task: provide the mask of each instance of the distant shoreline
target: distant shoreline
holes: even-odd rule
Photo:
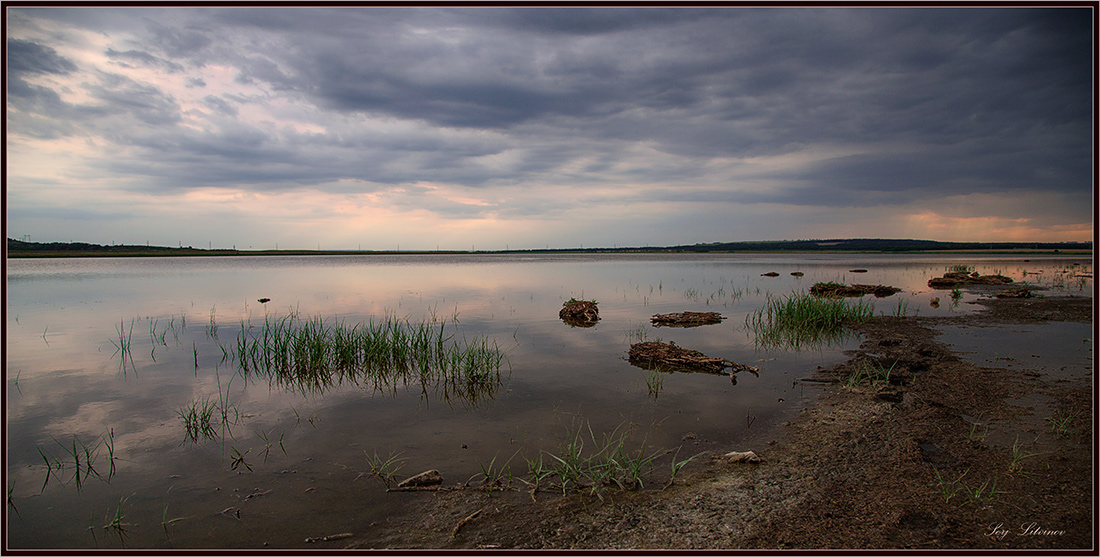
[[[816,249],[800,249],[792,244],[805,242],[766,242],[752,242],[739,249],[737,244],[703,245],[665,247],[504,250],[266,250],[209,249],[132,246],[101,246],[89,244],[36,244],[9,240],[6,257],[12,259],[31,258],[106,258],[175,257],[252,257],[275,256],[373,256],[412,255],[543,255],[598,254],[779,254],[806,255],[832,253],[841,254],[938,254],[981,255],[986,254],[1087,256],[1092,254],[1091,246],[1079,244],[1032,244],[1036,247],[1020,247],[1017,243],[1005,248],[1003,244],[994,244],[987,248],[952,246],[948,243],[929,242],[938,245],[920,248],[901,245],[859,249],[844,245],[860,241],[836,241],[820,242]],[[77,245],[80,249],[65,249]],[[877,241],[886,245],[891,241]]]

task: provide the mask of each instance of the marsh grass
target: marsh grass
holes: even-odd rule
[[[655,401],[657,400],[663,387],[664,376],[660,371],[652,370],[645,376],[645,380],[648,390],[648,396]]]
[[[533,475],[532,492],[536,491],[543,480],[552,476],[557,476],[557,486],[565,496],[572,489],[602,498],[607,488],[614,486],[626,490],[642,489],[643,478],[652,468],[656,459],[671,452],[663,449],[650,450],[645,439],[633,450],[628,448],[633,432],[631,427],[620,425],[610,432],[597,436],[588,424],[580,424],[568,431],[565,441],[560,444],[556,452],[541,451],[537,460],[527,459],[529,472]]]
[[[506,364],[505,352],[494,342],[482,337],[458,338],[447,330],[447,322],[433,320],[417,323],[391,315],[350,325],[337,319],[328,323],[321,318],[303,319],[295,312],[282,317],[265,315],[263,322],[255,326],[242,321],[233,356],[243,375],[258,374],[283,387],[306,394],[321,394],[344,383],[373,386],[376,391],[396,391],[397,387],[420,384],[424,392],[435,391],[445,400],[475,404],[491,397],[501,382],[501,369]]]
[[[120,323],[116,330],[117,334],[117,342],[113,339],[110,341],[115,345],[116,349],[115,354],[120,354],[120,366],[125,373],[125,365],[128,360],[132,369],[136,370],[133,360],[132,351],[132,339],[134,319],[132,319],[128,330],[125,326],[124,320],[120,319]]]
[[[847,321],[859,322],[868,320],[873,316],[874,304],[861,300],[851,301],[844,299],[817,297],[799,291],[785,297],[778,297],[768,294],[764,306],[746,317],[746,327],[754,332],[757,345],[766,348],[783,348],[798,349],[804,346],[818,346],[843,341],[849,336],[841,325]]]
[[[124,506],[127,499],[120,495],[119,501],[113,516],[108,512],[106,516],[103,528],[117,535],[122,545],[125,545],[125,541],[129,526],[133,526],[133,524],[125,522]]]
[[[910,310],[909,305],[910,305],[908,300],[901,298],[897,299],[897,304],[894,308],[892,314],[893,317],[904,317],[908,316]],[[915,310],[913,314],[919,314],[919,310]]]
[[[61,485],[73,484],[79,493],[87,481],[93,477],[105,482],[109,483],[115,474],[116,466],[115,462],[113,428],[106,435],[96,438],[92,443],[86,443],[75,435],[66,443],[55,438],[51,438],[64,455],[60,456],[49,453],[40,446],[36,448],[46,467],[46,474],[40,492],[45,490],[51,478],[56,478]],[[107,451],[107,470],[105,475],[96,467],[104,447]]]
[[[177,414],[184,423],[185,429],[185,442],[190,441],[193,445],[218,437],[218,433],[213,424],[213,417],[218,404],[206,397],[194,400],[190,403],[177,409]]]

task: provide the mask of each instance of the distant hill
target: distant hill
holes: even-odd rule
[[[900,252],[998,250],[1071,251],[1092,251],[1092,242],[1061,242],[1057,243],[1037,242],[942,242],[926,240],[900,239],[830,239],[828,240],[798,240],[712,243],[686,246],[678,246],[672,249],[689,252],[760,252],[789,251],[812,252],[847,251],[858,252]]]
[[[186,247],[173,248],[169,247],[141,245],[111,245],[107,246],[80,242],[72,242],[68,243],[58,242],[48,243],[28,242],[7,238],[7,248],[9,257],[55,257],[108,256],[157,256],[180,255],[203,255],[226,250],[203,250]]]
[[[572,252],[601,253],[637,253],[642,252],[679,253],[784,252],[859,252],[888,253],[950,251],[1019,251],[1042,252],[1092,252],[1092,242],[946,242],[906,239],[828,239],[824,240],[791,240],[701,243],[693,245],[601,248],[511,250],[484,253],[553,253]],[[299,255],[373,253],[413,253],[409,252],[357,252],[350,250],[254,250],[178,248],[142,245],[112,245],[108,246],[78,242],[63,243],[59,242],[49,243],[28,242],[7,238],[8,257],[113,257],[180,256],[257,255]]]

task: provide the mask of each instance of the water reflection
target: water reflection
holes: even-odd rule
[[[447,322],[434,319],[416,323],[388,314],[375,323],[374,319],[349,325],[345,322],[328,323],[323,318],[303,319],[295,312],[282,317],[266,314],[261,325],[242,324],[233,355],[241,374],[246,378],[253,374],[268,380],[270,384],[306,395],[320,396],[345,384],[370,389],[377,393],[396,393],[399,387],[419,385],[424,399],[434,392],[445,402],[474,406],[492,399],[494,392],[502,385],[501,370],[506,361],[505,353],[495,342],[483,337],[457,339],[447,329]]]
[[[102,534],[121,507],[130,547],[293,547],[319,531],[343,532],[399,512],[402,502],[353,480],[370,467],[366,454],[401,454],[410,469],[442,468],[451,477],[469,477],[497,455],[513,455],[520,443],[532,459],[567,442],[560,420],[583,419],[588,433],[614,432],[622,423],[661,424],[645,434],[649,446],[695,454],[691,439],[719,446],[766,444],[797,410],[814,399],[817,387],[799,381],[817,366],[839,361],[860,339],[849,333],[762,340],[745,322],[772,298],[801,292],[816,282],[852,283],[850,269],[867,269],[858,280],[902,288],[890,301],[870,300],[876,314],[942,315],[972,311],[977,293],[962,290],[951,304],[929,307],[928,279],[964,262],[984,274],[1001,273],[1064,293],[1090,295],[1091,266],[1065,261],[939,256],[567,256],[525,257],[473,255],[458,257],[187,258],[166,260],[14,260],[8,261],[6,446],[9,499],[20,512],[9,514],[9,547],[58,548],[117,546],[122,540]],[[737,386],[712,375],[642,371],[626,361],[631,342],[659,332],[663,340],[761,369],[759,375],[739,374]],[[716,311],[728,319],[705,327],[656,329],[650,320],[655,313]],[[590,327],[567,327],[558,314],[571,298],[599,300],[600,320]],[[359,338],[385,323],[394,328],[385,358]],[[190,517],[171,525],[170,540],[160,517]],[[233,507],[243,510],[242,522],[219,513]],[[273,493],[243,502],[258,487]],[[80,459],[80,491],[75,488],[76,452]],[[490,360],[491,366],[468,365],[467,360]],[[111,474],[107,456],[113,453],[117,468]],[[89,536],[90,514],[99,537]],[[216,438],[202,425],[208,417]]]

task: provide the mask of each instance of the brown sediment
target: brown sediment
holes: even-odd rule
[[[631,344],[628,359],[632,364],[649,367],[663,367],[672,370],[684,370],[718,374],[725,374],[727,368],[732,369],[731,374],[740,371],[758,372],[757,368],[737,363],[727,359],[707,356],[698,351],[681,348],[673,343],[649,342]]]
[[[855,326],[865,339],[845,363],[808,373],[805,378],[827,386],[821,398],[776,434],[779,441],[751,447],[727,446],[703,438],[691,438],[706,454],[689,465],[670,488],[612,492],[601,499],[588,494],[456,491],[418,495],[413,512],[358,532],[351,548],[472,549],[773,549],[1062,550],[1090,551],[1093,546],[1093,393],[1091,377],[1067,377],[978,365],[962,360],[936,339],[938,325],[962,325],[979,330],[990,325],[1058,321],[1093,322],[1092,298],[979,299],[983,311],[959,317],[881,317]],[[847,379],[855,368],[869,364],[892,368],[889,381],[848,386]],[[729,463],[729,450],[756,452],[764,462],[751,466]],[[1051,432],[1051,414],[1067,417],[1065,433]],[[1014,468],[1012,449],[1017,442],[1028,456]],[[461,521],[482,508],[479,520]],[[456,523],[463,524],[460,537],[453,536]]]
[[[599,320],[598,309],[596,302],[583,300],[571,300],[566,302],[559,312],[559,317],[564,321],[575,326],[592,326]]]
[[[901,291],[901,289],[895,287],[883,285],[875,285],[857,284],[847,285],[836,283],[816,283],[810,289],[810,293],[817,296],[830,296],[839,297],[843,296],[854,297],[862,296],[869,293],[877,297],[886,297]]]
[[[651,319],[651,323],[658,326],[672,326],[689,327],[710,324],[718,324],[724,319],[719,312],[699,312],[685,311],[685,312],[662,314],[655,314]]]
[[[973,285],[1001,285],[1013,283],[1013,279],[1000,275],[981,275],[976,272],[971,273],[961,272],[949,272],[942,276],[931,279],[927,282],[929,287],[937,289],[950,289],[958,286]]]

